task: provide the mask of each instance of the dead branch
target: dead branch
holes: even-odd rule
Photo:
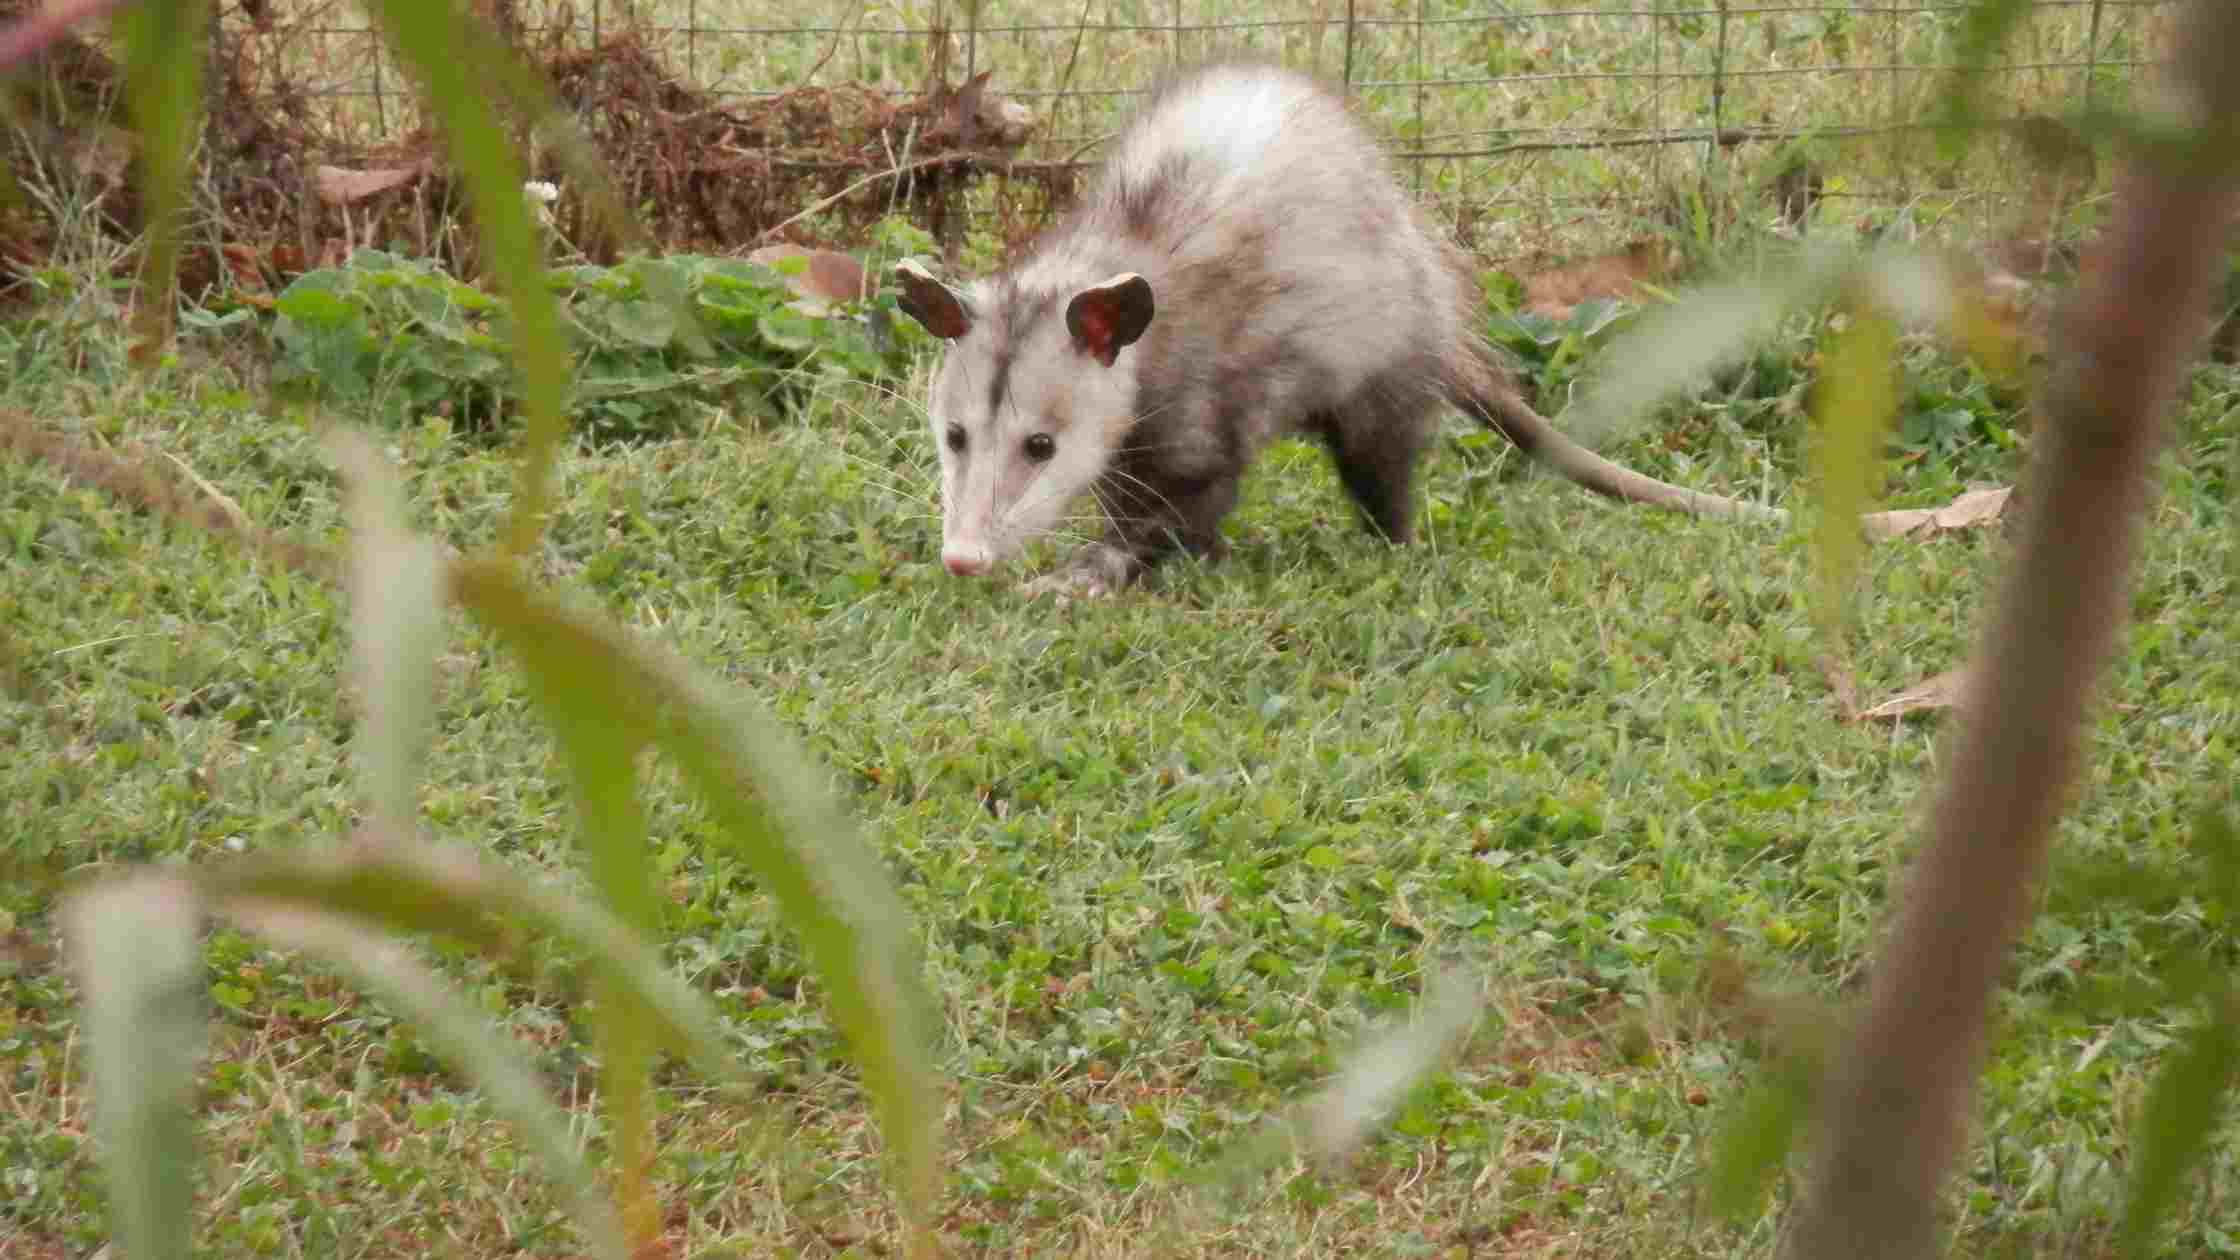
[[[774,239],[787,228],[839,203],[882,180],[900,179],[921,170],[944,166],[966,165],[972,163],[976,155],[969,153],[948,153],[906,162],[887,169],[877,171],[853,182],[836,193],[824,198],[761,232],[759,238],[765,242]]]
[[[331,582],[342,571],[335,557],[326,551],[266,531],[248,521],[232,503],[203,482],[199,494],[157,470],[152,460],[101,448],[78,438],[54,431],[26,413],[0,410],[0,450],[48,465],[66,478],[152,513],[246,545],[252,552],[289,569]]]

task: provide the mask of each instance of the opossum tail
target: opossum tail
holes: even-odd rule
[[[1523,453],[1551,468],[1571,482],[1596,493],[1624,501],[1648,504],[1698,515],[1765,520],[1786,520],[1786,510],[1707,493],[1684,489],[1618,465],[1586,449],[1554,427],[1525,401],[1504,372],[1493,370],[1482,380],[1467,382],[1457,393],[1457,403],[1489,428],[1499,431]]]

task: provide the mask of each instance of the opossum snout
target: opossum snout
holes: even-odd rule
[[[978,576],[986,574],[992,566],[992,557],[986,546],[970,543],[950,543],[943,549],[943,562],[948,571],[955,576]]]

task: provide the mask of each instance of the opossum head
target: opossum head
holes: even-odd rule
[[[1134,425],[1137,398],[1132,348],[1154,315],[1151,285],[1140,275],[1126,272],[1054,291],[1001,281],[959,293],[912,261],[897,264],[900,309],[947,345],[930,390],[928,417],[941,462],[944,517],[943,563],[952,574],[984,575],[1034,537],[1050,530],[1107,470]]]

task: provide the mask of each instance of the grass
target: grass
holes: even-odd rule
[[[1319,452],[1285,445],[1255,472],[1220,566],[1174,568],[1146,592],[1062,608],[940,573],[930,448],[910,405],[829,386],[799,421],[570,454],[540,563],[626,621],[762,698],[844,788],[915,915],[947,1022],[951,1175],[942,1230],[956,1254],[1730,1255],[1764,1252],[1775,1217],[1722,1226],[1690,1211],[1691,1173],[1757,1068],[1768,1034],[1734,980],[1825,996],[1845,992],[1867,957],[1936,757],[1937,718],[1845,725],[1815,664],[1805,535],[1620,509],[1535,475],[1495,441],[1458,429],[1426,469],[1423,545],[1396,553],[1361,536]],[[0,606],[19,685],[0,705],[0,852],[27,875],[299,845],[344,833],[356,814],[337,593],[17,463],[0,464]],[[2130,1105],[2186,1012],[2139,996],[2188,947],[2230,962],[2229,908],[2187,883],[2192,812],[2230,806],[2234,737],[2233,372],[2204,367],[2187,402],[2088,781],[2062,833],[2067,864],[2013,969],[1974,1144],[1952,1199],[1962,1255],[2099,1251],[2120,1203]],[[220,929],[205,944],[219,1033],[202,1081],[198,1243],[217,1255],[573,1255],[573,1233],[508,1132],[387,1012],[318,969]],[[869,1118],[800,952],[673,776],[657,770],[648,792],[663,937],[673,963],[716,1003],[758,1087],[745,1098],[666,1080],[658,1179],[681,1254],[874,1255],[896,1238]],[[10,405],[175,457],[268,527],[332,541],[340,490],[303,418],[266,406],[256,359],[189,346],[183,362],[136,379],[92,298],[7,329]],[[51,880],[0,887],[0,1167],[9,1179],[0,1254],[81,1254],[103,1236],[70,988],[57,961]],[[1416,1090],[1390,1130],[1343,1168],[1289,1167],[1208,1208],[1188,1192],[1202,1169],[1327,1073],[1370,1021],[1404,1009],[1446,960],[1483,968],[1491,1013],[1452,1070]],[[456,618],[420,812],[430,830],[572,881],[567,792],[521,681],[486,637]],[[1874,548],[1848,646],[1869,698],[1959,663],[2002,555],[1995,533]],[[1758,395],[1784,392],[1808,343],[1787,339],[1734,388],[1614,448],[1626,462],[1703,487],[1784,492],[1801,473],[1796,425]],[[515,1035],[598,1148],[578,972],[557,956],[506,969],[438,952],[437,961]],[[513,481],[501,458],[430,420],[390,435],[424,525],[464,546],[500,529]],[[2013,474],[2015,455],[1973,428],[1945,425],[1892,487],[1899,503],[1937,502],[1964,476]],[[2170,1240],[2184,1254],[2229,1254],[2240,1231],[2229,1126]],[[1909,408],[1969,395],[1949,359],[1915,348]],[[2086,895],[2120,861],[2128,896]]]

